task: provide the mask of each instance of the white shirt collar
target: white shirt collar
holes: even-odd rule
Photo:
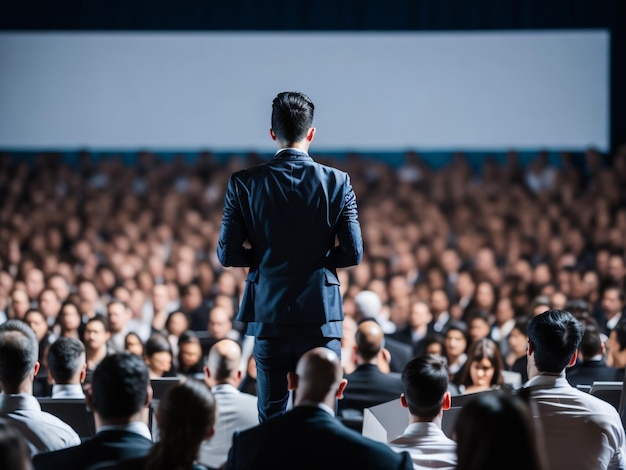
[[[152,436],[146,424],[140,421],[133,421],[129,423],[122,425],[107,425],[101,426],[96,433],[100,433],[106,431],[122,431],[131,432],[142,436],[152,441]]]

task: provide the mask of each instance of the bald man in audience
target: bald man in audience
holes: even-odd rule
[[[363,412],[363,409],[396,399],[402,394],[402,385],[401,374],[394,372],[383,372],[379,366],[379,362],[384,362],[388,360],[384,347],[385,336],[381,327],[375,319],[366,319],[359,322],[355,338],[354,355],[357,367],[351,374],[345,375],[348,382],[345,390],[343,399],[338,402],[339,413],[343,416],[355,416]]]
[[[218,468],[226,462],[234,433],[250,428],[259,424],[256,396],[238,391],[242,378],[241,366],[242,352],[238,343],[232,339],[224,338],[216,342],[210,349],[205,369],[205,381],[210,388],[217,402],[217,413],[215,427],[215,433],[211,439],[202,443],[199,461],[210,468]]]
[[[319,346],[304,353],[297,363],[296,370],[288,374],[288,386],[295,396],[293,409],[283,414],[274,415],[259,425],[240,433],[235,433],[226,469],[271,469],[276,470],[297,468],[301,470],[336,469],[357,468],[361,470],[376,469],[400,469],[411,470],[413,466],[408,452],[396,453],[385,445],[367,438],[345,426],[334,417],[334,408],[336,400],[341,397],[347,382],[343,377],[340,360],[334,352]]]

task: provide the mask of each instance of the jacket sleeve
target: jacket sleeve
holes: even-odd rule
[[[363,248],[361,231],[358,219],[358,213],[355,193],[350,183],[350,178],[346,174],[346,189],[344,199],[344,207],[339,218],[337,229],[337,237],[339,244],[334,247],[333,255],[335,266],[341,268],[356,265],[361,262],[363,254]]]
[[[252,249],[246,249],[243,245],[244,241],[248,239],[238,194],[235,174],[229,180],[225,197],[223,215],[217,249],[217,255],[220,262],[223,266],[228,267],[232,266],[239,267],[250,267],[252,258],[251,253]]]

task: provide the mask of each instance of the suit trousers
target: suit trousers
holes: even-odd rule
[[[256,337],[253,353],[256,362],[257,374],[257,394],[258,400],[259,422],[262,422],[272,415],[286,411],[288,401],[290,396],[287,384],[287,378],[288,372],[295,371],[298,360],[305,352],[317,347],[325,347],[336,353],[339,358],[341,357],[341,344],[339,338],[315,337],[268,337],[260,338]]]

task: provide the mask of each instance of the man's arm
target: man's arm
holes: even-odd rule
[[[217,249],[217,255],[221,264],[226,267],[232,266],[239,267],[250,267],[252,258],[251,254],[252,250],[244,248],[243,243],[248,238],[238,196],[234,175],[230,177],[226,191],[222,221]]]
[[[333,253],[333,257],[336,267],[346,267],[356,265],[361,262],[363,254],[363,249],[360,225],[358,219],[358,213],[356,200],[356,196],[350,182],[349,176],[346,176],[346,181],[347,189],[345,195],[345,205],[338,222],[337,229],[338,246],[334,247]]]

